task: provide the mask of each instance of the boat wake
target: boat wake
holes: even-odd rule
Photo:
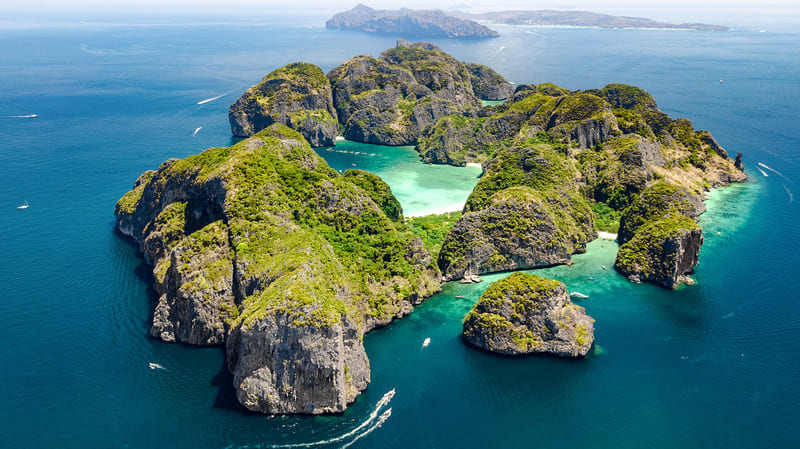
[[[787,193],[789,197],[789,202],[792,203],[793,201],[793,196],[791,192],[788,187],[784,184],[782,184],[783,187]]]
[[[506,47],[502,46],[498,49],[498,50],[492,57],[491,59],[493,59],[497,57],[504,49]]]
[[[765,177],[768,177],[769,176],[765,171],[758,167],[756,167],[759,172]]]
[[[203,127],[197,127],[194,131],[192,135],[194,136],[192,137],[196,137],[196,136],[198,133],[202,128]]]
[[[28,115],[15,115],[1,116],[4,118],[35,118],[39,116],[36,114],[30,114]]]
[[[228,94],[223,94],[210,98],[202,100],[196,103],[198,105],[206,104],[207,103],[214,101],[223,97]]]
[[[391,415],[392,410],[391,407],[380,413],[391,401],[395,394],[394,388],[385,394],[377,403],[375,407],[366,420],[353,429],[339,436],[323,440],[305,443],[298,443],[275,445],[262,445],[256,447],[275,449],[298,448],[306,448],[333,444],[349,440],[342,448],[348,447],[358,440],[369,434],[382,425]]]
[[[790,182],[792,182],[792,181],[780,172],[758,161],[758,165],[774,173]],[[765,176],[767,176],[764,171],[759,169]]]

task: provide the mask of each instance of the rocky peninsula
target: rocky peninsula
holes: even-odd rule
[[[497,37],[498,33],[474,21],[451,16],[439,10],[413,10],[404,8],[399,10],[376,10],[362,4],[359,4],[349,11],[338,13],[326,22],[326,28],[357,30],[373,33],[429,38],[445,37],[450,38],[486,38]]]
[[[699,23],[687,23],[675,24],[655,21],[651,19],[636,17],[617,16],[586,11],[532,10],[518,10],[514,11],[500,11],[474,14],[462,12],[452,12],[453,16],[466,19],[511,25],[552,26],[569,26],[615,28],[675,29],[709,31],[728,31],[729,27]]]
[[[547,354],[556,356],[577,358],[587,356],[594,340],[594,320],[586,314],[583,308],[571,303],[565,285],[559,282],[524,273],[515,273],[490,285],[472,309],[463,319],[463,338],[471,344],[487,351],[505,355]]]
[[[516,89],[489,67],[459,61],[432,44],[401,41],[378,57],[356,56],[325,74],[313,64],[295,63],[275,70],[241,96],[229,109],[232,134],[249,137],[229,147],[213,148],[181,160],[172,159],[141,175],[115,206],[117,229],[134,240],[153,271],[157,300],[150,335],[165,341],[224,347],[237,398],[248,409],[265,413],[333,413],[343,411],[369,383],[370,369],[361,339],[366,332],[405,315],[447,281],[487,273],[568,263],[596,237],[598,210],[611,210],[621,215],[616,269],[634,281],[648,281],[672,289],[693,270],[703,238],[697,222],[705,190],[745,180],[740,153],[733,161],[708,131],[696,131],[689,120],[668,118],[648,93],[631,85],[611,84],[599,89],[571,91],[552,84],[520,85]],[[423,160],[432,164],[482,163],[484,172],[461,213],[407,220],[389,186],[375,174],[358,170],[334,171],[311,147],[335,143],[336,134],[361,142],[416,146]],[[496,288],[503,300],[484,301],[469,320],[469,333],[476,344],[513,353],[540,347],[561,355],[582,356],[591,344],[591,325],[580,309],[561,299],[567,292],[560,286],[516,276]],[[504,317],[515,330],[496,339],[481,324],[486,313]],[[508,98],[502,105],[482,107],[480,100]],[[545,308],[534,313],[531,300]]]

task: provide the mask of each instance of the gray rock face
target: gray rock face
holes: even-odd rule
[[[553,204],[529,187],[513,187],[493,195],[489,205],[475,212],[466,212],[447,235],[440,254],[439,267],[447,281],[460,279],[467,275],[541,267],[571,262],[572,253],[585,251],[585,244],[597,236],[592,226],[591,218],[587,215],[582,223],[574,219],[569,201]],[[565,230],[566,226],[577,231],[573,234]]]
[[[470,72],[472,85],[476,96],[483,100],[490,100],[494,101],[507,99],[513,95],[514,89],[512,85],[503,77],[492,69],[484,65],[479,64],[467,63],[466,66]]]
[[[549,354],[564,357],[583,357],[587,355],[594,341],[592,318],[585,314],[584,309],[571,303],[564,284],[524,273],[514,273],[490,286],[464,319],[462,336],[469,343],[485,350],[506,355]]]
[[[699,252],[703,242],[702,230],[694,221],[687,217],[678,216],[663,219],[645,226],[628,242],[620,246],[615,263],[615,270],[635,281],[648,281],[667,288],[674,288],[686,280],[685,276],[691,273],[698,262]]]
[[[700,198],[692,194],[685,189],[661,182],[646,188],[621,215],[617,241],[622,245],[630,240],[642,226],[664,218],[680,216],[688,217],[696,221],[705,210],[705,205]]]
[[[322,70],[312,64],[302,63],[293,63],[271,72],[258,84],[251,87],[229,108],[229,119],[233,135],[240,137],[249,137],[275,123],[281,123],[300,132],[313,147],[334,145],[338,127],[330,86]]]
[[[228,340],[227,349],[229,368],[234,377],[234,385],[239,402],[249,409],[283,414],[292,413],[305,413],[310,414],[342,412],[368,384],[370,379],[369,363],[361,341],[361,333],[353,323],[345,319],[341,325],[325,328],[318,328],[311,325],[298,326],[287,314],[278,313],[273,319],[258,321],[251,327],[238,327]]]
[[[400,10],[376,10],[359,3],[358,5],[349,11],[338,13],[326,22],[326,28],[359,30],[372,33],[426,37],[473,38],[481,38],[498,37],[497,32],[475,22],[450,16],[439,10],[412,10],[404,8]]]

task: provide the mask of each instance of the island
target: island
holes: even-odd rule
[[[540,26],[567,26],[613,28],[681,29],[686,30],[715,31],[727,31],[730,27],[700,23],[686,23],[676,24],[660,22],[645,18],[621,16],[617,16],[586,11],[532,10],[517,10],[513,11],[502,11],[479,13],[453,12],[452,15],[459,18],[498,24]]]
[[[518,356],[533,354],[545,354],[563,357],[580,358],[588,355],[594,340],[594,320],[586,314],[583,308],[572,303],[569,298],[566,287],[563,283],[525,273],[515,273],[490,285],[469,313],[464,317],[462,337],[469,343],[486,351],[504,355]]]
[[[403,316],[448,282],[482,274],[570,263],[597,236],[600,217],[619,216],[620,247],[614,268],[634,282],[651,282],[669,289],[689,280],[703,241],[698,219],[706,190],[745,180],[740,152],[733,161],[708,131],[695,130],[689,120],[664,115],[650,94],[634,86],[613,83],[599,89],[572,91],[548,83],[512,86],[490,67],[457,60],[433,44],[402,41],[376,58],[361,54],[324,74],[311,63],[295,63],[276,69],[242,95],[229,109],[232,134],[249,136],[229,147],[213,148],[184,159],[171,159],[142,174],[115,206],[117,230],[132,239],[152,269],[157,300],[149,335],[167,342],[223,347],[238,402],[257,413],[340,413],[369,385],[370,369],[363,343],[363,334]],[[406,219],[389,186],[376,175],[360,170],[335,171],[311,147],[328,144],[335,134],[366,143],[415,145],[423,162],[442,164],[480,163],[484,171],[460,214]],[[476,306],[467,341],[512,353],[539,349],[573,357],[585,355],[591,345],[591,325],[580,309],[564,300],[562,286],[517,275],[491,292],[510,284],[522,299]],[[506,317],[515,330],[496,341],[485,333],[485,313]],[[532,310],[531,303],[547,299],[547,319],[521,322],[505,308]],[[504,104],[482,107],[481,100],[505,98]],[[563,334],[548,322],[565,323]],[[539,334],[546,326],[553,335]]]
[[[358,30],[372,33],[398,35],[402,36],[432,38],[440,37],[451,38],[465,38],[476,39],[497,37],[499,33],[472,20],[453,17],[439,10],[413,10],[404,8],[399,10],[376,10],[362,4],[359,4],[350,10],[336,14],[326,22],[326,28],[352,30]]]

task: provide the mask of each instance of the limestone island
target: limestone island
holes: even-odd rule
[[[434,38],[442,37],[449,38],[465,38],[476,39],[497,37],[499,33],[472,20],[455,17],[449,15],[439,10],[413,10],[404,8],[399,10],[376,10],[362,4],[358,4],[352,10],[338,13],[326,22],[326,28],[364,31],[370,33],[387,34],[411,37]]]
[[[490,285],[463,321],[463,338],[471,344],[487,351],[505,355],[547,354],[556,356],[577,358],[587,356],[594,340],[593,319],[586,314],[583,308],[571,303],[565,285],[560,282],[524,273],[515,273]]]
[[[567,263],[607,226],[618,226],[621,245],[615,267],[633,281],[649,281],[671,289],[693,271],[703,238],[697,222],[705,190],[745,180],[740,153],[734,162],[708,132],[695,130],[688,119],[672,119],[658,109],[650,94],[633,86],[613,84],[597,89],[570,91],[551,84],[513,86],[488,66],[458,61],[433,44],[402,41],[376,58],[364,55],[346,61],[326,74],[313,64],[295,63],[275,70],[241,96],[230,108],[231,133],[248,137],[229,147],[213,148],[181,160],[171,159],[142,174],[115,207],[117,229],[134,240],[153,271],[157,300],[150,335],[163,341],[223,347],[238,401],[247,409],[265,413],[341,413],[370,382],[370,368],[361,338],[368,331],[403,316],[449,281],[486,273],[532,268]],[[482,163],[484,172],[461,213],[406,220],[389,186],[374,174],[358,170],[334,171],[311,147],[334,143],[337,134],[359,142],[416,146],[424,162],[442,164]],[[576,347],[554,351],[579,356],[591,339],[588,324],[571,324]],[[520,327],[514,327],[528,345],[553,340],[537,333],[532,340]],[[551,307],[559,314],[578,310],[559,299]],[[482,107],[481,100],[504,99],[502,105]],[[560,330],[545,324],[559,338]]]

